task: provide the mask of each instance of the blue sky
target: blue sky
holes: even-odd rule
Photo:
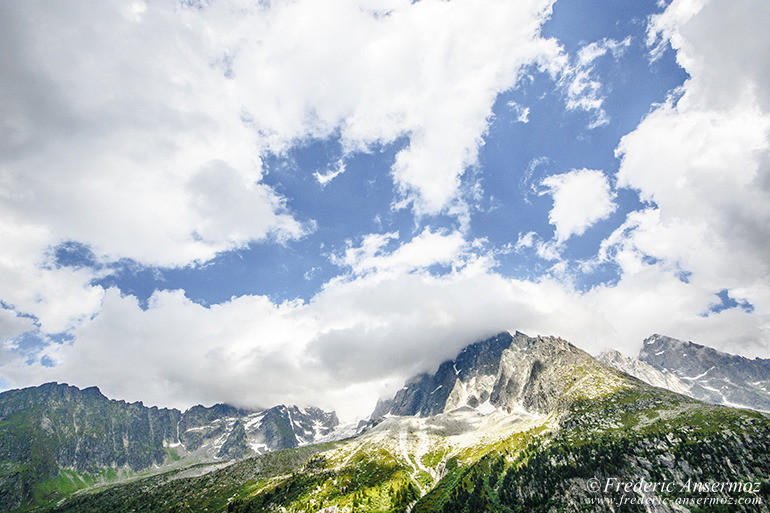
[[[760,2],[523,0],[249,2],[233,0],[191,6],[176,2],[51,6],[5,3],[0,40],[6,48],[0,90],[7,101],[0,114],[5,141],[0,149],[0,230],[6,242],[0,254],[0,385],[12,388],[56,379],[84,386],[96,385],[114,397],[172,406],[225,401],[247,406],[292,402],[341,409],[343,416],[365,415],[376,397],[390,392],[412,373],[430,369],[468,343],[503,329],[559,335],[594,353],[611,347],[633,354],[645,336],[659,332],[752,356],[767,356],[770,306],[768,261],[768,151],[767,38],[759,21],[768,8]]]

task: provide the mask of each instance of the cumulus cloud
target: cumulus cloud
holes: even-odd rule
[[[98,256],[109,259],[128,258],[152,265],[181,265],[210,258],[217,253],[272,234],[295,237],[301,234],[302,227],[284,211],[281,198],[262,183],[257,133],[242,120],[242,103],[229,86],[227,78],[214,64],[222,49],[207,36],[205,16],[175,6],[173,2],[153,4],[137,11],[120,2],[100,2],[98,6],[76,2],[63,6],[45,6],[21,2],[3,3],[2,25],[3,69],[0,86],[4,99],[0,114],[4,135],[0,165],[2,202],[0,207],[4,224],[26,223],[50,234],[49,245],[72,239],[90,245]],[[220,201],[223,194],[238,198],[235,202]],[[216,182],[218,190],[200,190]],[[34,255],[24,255],[32,261],[40,258]]]
[[[83,386],[96,383],[110,396],[183,407],[199,401],[208,402],[222,401],[251,406],[289,402],[337,408],[345,416],[367,415],[379,395],[399,388],[405,378],[416,372],[434,369],[442,360],[453,356],[463,345],[505,329],[573,334],[578,327],[603,322],[572,306],[559,284],[509,280],[468,268],[439,278],[425,273],[403,273],[386,278],[371,275],[330,284],[309,303],[296,302],[277,305],[260,296],[243,296],[208,309],[185,298],[181,292],[157,292],[143,311],[132,296],[123,296],[115,289],[107,290],[99,316],[75,329],[73,342],[49,346],[44,355],[60,364],[53,369],[16,360],[3,365],[3,377],[17,386],[55,378]],[[562,321],[552,322],[557,311]]]
[[[408,137],[408,145],[397,154],[392,171],[404,205],[412,205],[418,214],[436,214],[458,203],[463,172],[477,161],[478,147],[487,128],[497,94],[515,85],[523,67],[536,63],[551,64],[561,53],[556,41],[540,37],[539,28],[550,12],[551,0],[529,0],[522,2],[503,2],[496,0],[442,2],[436,1],[381,0],[272,2],[269,8],[252,8],[238,13],[238,18],[224,17],[235,85],[240,91],[244,109],[272,151],[279,151],[304,138],[339,135],[348,153]]]
[[[371,234],[365,236],[359,246],[349,245],[342,256],[335,256],[331,259],[336,264],[350,268],[356,275],[371,272],[406,272],[428,268],[434,265],[449,266],[462,266],[469,245],[459,231],[448,232],[444,230],[433,231],[429,226],[418,235],[409,241],[403,243],[391,252],[385,249],[390,242],[399,239],[399,233]]]
[[[15,312],[5,308],[0,308],[0,343],[4,343],[6,341],[14,338],[30,330],[34,329],[34,324],[32,319],[18,316]]]
[[[562,243],[574,235],[580,236],[591,226],[599,220],[607,218],[616,208],[614,201],[615,196],[605,175],[600,170],[582,169],[577,169],[566,173],[548,176],[541,182],[548,190],[543,194],[550,194],[553,199],[553,206],[549,213],[549,222],[555,226],[555,236],[557,243]]]
[[[419,372],[435,370],[441,361],[453,357],[464,345],[503,330],[520,330],[530,334],[557,334],[594,353],[609,346],[633,352],[652,331],[660,331],[724,348],[725,344],[763,354],[755,342],[763,331],[761,319],[735,308],[705,317],[699,315],[714,299],[708,290],[685,283],[656,266],[647,265],[633,273],[626,273],[618,286],[601,286],[584,294],[551,277],[535,281],[507,278],[486,268],[470,265],[437,277],[424,271],[373,273],[330,282],[312,300],[277,304],[262,296],[242,296],[208,308],[187,299],[181,291],[156,292],[144,311],[133,297],[121,295],[117,289],[107,289],[99,316],[75,328],[73,341],[48,346],[43,355],[59,364],[53,369],[15,359],[3,363],[2,376],[16,387],[55,379],[83,386],[98,384],[108,396],[184,408],[196,403],[228,402],[243,406],[266,406],[281,403],[313,404],[336,409],[347,419],[369,414],[379,396],[394,393],[407,377]]]
[[[40,329],[48,333],[57,333],[65,331],[95,314],[100,306],[102,291],[101,287],[91,285],[92,281],[100,277],[101,273],[89,268],[65,268],[57,267],[53,257],[48,251],[51,237],[47,231],[38,226],[22,223],[13,224],[0,217],[0,239],[3,243],[0,253],[0,299],[2,306],[18,314],[34,314]]]
[[[620,283],[598,286],[583,294],[561,279],[545,277],[534,281],[505,277],[494,271],[477,243],[460,244],[455,232],[440,232],[427,229],[412,239],[390,248],[398,234],[371,235],[344,255],[355,274],[329,281],[312,300],[277,303],[263,296],[247,295],[208,308],[189,300],[181,290],[156,292],[143,310],[135,298],[112,288],[105,291],[100,311],[94,318],[75,327],[72,340],[47,346],[32,365],[6,350],[0,370],[8,382],[18,387],[54,379],[84,386],[98,384],[108,396],[184,408],[196,403],[228,402],[249,407],[288,403],[311,404],[337,409],[345,419],[368,415],[379,396],[394,393],[407,377],[419,372],[435,370],[439,363],[454,356],[464,345],[503,330],[520,330],[530,334],[557,334],[594,353],[611,346],[632,353],[653,330],[735,351],[737,346],[750,354],[765,355],[763,318],[735,308],[704,316],[715,299],[708,287],[685,283],[663,266],[639,262],[639,267],[626,266]],[[439,276],[425,270],[431,264],[450,260],[468,262]],[[765,292],[763,303],[754,299],[758,310],[770,306],[770,293]],[[41,364],[45,361],[58,363],[52,369]],[[531,243],[524,234],[522,246]]]
[[[84,272],[64,278],[73,293],[71,312],[53,312],[58,279],[47,255],[58,244],[72,240],[87,245],[101,262],[128,259],[150,266],[181,266],[208,261],[219,253],[260,240],[275,242],[301,237],[314,227],[312,220],[296,220],[279,194],[263,182],[262,157],[268,153],[282,153],[313,138],[340,137],[347,154],[407,138],[409,144],[397,154],[392,171],[403,205],[413,205],[417,213],[463,212],[460,188],[464,170],[474,163],[498,93],[515,85],[523,66],[551,60],[561,51],[555,41],[539,37],[540,26],[550,13],[551,0],[456,2],[392,0],[303,1],[258,3],[235,0],[191,8],[170,0],[163,2],[72,2],[54,7],[14,0],[0,5],[0,93],[3,99],[0,109],[0,231],[25,240],[30,232],[34,241],[0,247],[0,274],[11,277],[0,285],[0,298],[26,314],[62,317],[44,326],[61,330],[94,313],[103,290],[90,284],[95,277]],[[322,186],[345,169],[339,166],[334,172],[316,175]],[[13,281],[24,281],[27,293],[13,288]]]
[[[623,138],[617,150],[621,161],[617,186],[634,188],[650,205],[648,209],[632,214],[607,245],[620,256],[623,269],[638,268],[643,257],[657,259],[661,265],[687,272],[689,281],[715,293],[723,289],[740,290],[740,297],[752,303],[764,304],[770,271],[767,256],[770,252],[770,107],[765,85],[770,78],[766,56],[770,48],[770,38],[760,20],[770,15],[770,7],[764,2],[695,2],[677,1],[651,22],[651,41],[663,36],[677,50],[677,60],[691,75],[681,89],[679,100],[672,99],[649,114],[635,130]],[[757,308],[754,315],[767,319],[770,311]]]
[[[654,315],[663,330],[675,336],[697,340],[730,351],[767,354],[770,320],[768,305],[770,237],[770,108],[765,85],[770,78],[766,56],[770,48],[770,38],[760,20],[770,15],[770,7],[766,2],[682,1],[674,1],[661,15],[651,18],[649,42],[656,56],[662,44],[671,44],[677,53],[677,59],[690,76],[676,95],[652,111],[635,130],[624,137],[616,150],[621,162],[616,186],[634,188],[648,205],[628,215],[626,222],[604,241],[598,259],[618,263],[624,275],[616,287],[599,287],[592,294],[616,305],[624,292],[636,290],[637,294],[623,296],[639,309]],[[715,313],[712,307],[720,302],[717,294],[725,288],[729,295],[754,309],[731,308]],[[618,312],[618,318],[631,325],[639,322]]]
[[[4,242],[0,250],[0,299],[17,311],[35,316],[46,333],[65,331],[98,311],[103,290],[90,284],[101,274],[89,269],[58,269],[51,248],[72,240],[87,245],[101,261],[131,259],[147,265],[175,266],[208,260],[217,254],[269,236],[279,241],[300,236],[307,230],[285,210],[283,199],[262,182],[259,136],[242,118],[242,104],[216,63],[221,56],[220,43],[208,37],[207,19],[191,10],[178,8],[174,2],[145,3],[101,2],[97,5],[83,2],[47,6],[13,1],[0,5],[0,44],[5,49],[0,57],[0,93],[4,99],[0,108],[0,233]]]

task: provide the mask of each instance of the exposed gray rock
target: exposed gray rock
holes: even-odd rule
[[[386,402],[379,403],[372,418],[386,414],[430,416],[464,407],[484,410],[497,408],[509,412],[519,409],[540,412],[550,412],[565,397],[565,393],[590,370],[597,376],[606,376],[616,380],[617,373],[593,359],[590,355],[561,339],[553,337],[530,337],[517,331],[514,335],[504,332],[490,339],[467,346],[456,359],[442,363],[434,375],[421,374],[408,380],[403,388],[397,392],[389,408]]]
[[[262,453],[295,447],[315,442],[320,439],[333,439],[332,433],[339,424],[336,414],[313,407],[303,409],[296,406],[279,405],[263,411],[240,410],[226,405],[217,405],[211,408],[196,407],[195,422],[187,421],[180,423],[180,438],[183,448],[211,458],[239,458],[252,453]],[[235,440],[241,440],[241,435],[236,432],[243,431],[242,442],[234,445],[229,441],[235,436]]]
[[[211,407],[206,407],[199,405],[193,407],[184,412],[178,426],[179,439],[184,449],[191,452],[199,450],[203,446],[211,444],[224,435],[229,435],[232,428],[234,419],[240,419],[256,412],[241,410],[225,404],[217,404]]]
[[[512,343],[513,337],[507,331],[487,340],[469,345],[453,360],[442,363],[434,375],[420,374],[407,381],[404,388],[398,391],[392,402],[390,410],[386,412],[395,415],[412,415],[429,416],[444,412],[450,400],[450,396],[458,383],[466,383],[477,377],[491,375],[496,373],[502,353]],[[476,406],[490,398],[491,388],[484,397],[467,398]],[[457,408],[464,404],[457,404]]]
[[[648,383],[712,403],[770,412],[770,359],[751,359],[718,351],[709,347],[657,334],[647,338],[637,358],[628,358],[616,352],[605,353],[598,358],[605,363],[630,374]]]
[[[222,446],[217,454],[217,458],[232,459],[241,457],[250,450],[249,449],[244,423],[239,418],[234,424],[232,429],[225,442]]]
[[[624,372],[652,385],[686,395],[691,395],[691,385],[682,380],[675,374],[666,369],[660,370],[645,362],[636,358],[626,356],[615,350],[610,350],[599,355],[597,359],[603,363]]]
[[[393,398],[380,398],[377,403],[374,410],[369,419],[372,420],[380,418],[386,415],[392,410],[393,406]],[[367,421],[361,420],[362,425]]]

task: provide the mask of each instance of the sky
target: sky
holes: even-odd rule
[[[593,354],[612,348],[633,356],[647,336],[660,333],[750,357],[770,357],[770,35],[770,3],[763,0],[198,0],[33,2],[13,0],[0,3],[0,354],[0,390],[56,381],[99,387],[108,397],[178,408],[221,402],[252,408],[287,403],[335,409],[344,421],[369,415],[378,397],[392,395],[410,375],[431,371],[466,345],[505,330],[562,337]]]

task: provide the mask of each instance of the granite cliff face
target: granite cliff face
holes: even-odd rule
[[[710,403],[770,412],[770,359],[751,359],[718,351],[709,347],[660,335],[654,335],[646,339],[637,358],[628,358],[614,351],[600,355],[599,359],[607,364],[632,375],[650,384],[671,390]]]
[[[638,358],[657,369],[668,370],[690,385],[692,397],[714,403],[770,411],[770,359],[751,359],[718,351],[709,347],[660,335],[653,335],[645,340]]]
[[[107,469],[135,472],[171,464],[176,461],[201,462],[237,459],[249,455],[297,447],[329,435],[339,423],[334,412],[326,412],[317,408],[302,408],[280,405],[263,411],[251,411],[220,404],[211,407],[195,406],[184,412],[174,409],[147,407],[140,402],[129,403],[107,399],[96,387],[82,389],[64,384],[49,383],[36,387],[0,393],[0,511],[10,510],[31,498],[40,483],[55,478],[64,470],[90,475],[102,475]]]
[[[597,359],[603,363],[624,372],[652,385],[686,395],[691,395],[690,389],[690,385],[681,379],[675,374],[666,369],[660,370],[645,362],[636,358],[627,357],[614,349],[600,354]]]
[[[486,411],[498,409],[506,412],[523,411],[547,413],[576,394],[590,395],[600,393],[605,385],[618,379],[618,373],[594,360],[589,354],[557,337],[530,337],[518,331],[513,335],[505,332],[486,340],[469,345],[453,360],[442,363],[434,375],[422,374],[410,379],[389,404],[381,401],[372,417],[380,417],[388,414],[430,416],[465,407]]]

